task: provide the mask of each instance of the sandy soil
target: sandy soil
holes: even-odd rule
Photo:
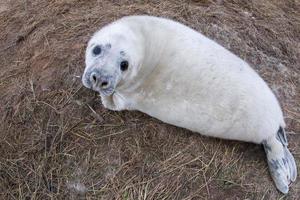
[[[290,148],[299,166],[300,159],[300,2],[296,0],[256,0],[246,1],[228,0],[168,0],[164,1],[152,0],[121,1],[95,0],[18,0],[14,1],[2,0],[0,4],[0,121],[0,199],[300,199],[300,180],[292,185],[290,193],[285,196],[277,192],[269,175],[262,146],[257,145],[204,137],[186,130],[165,124],[139,112],[112,112],[103,108],[96,94],[84,88],[78,77],[83,73],[85,45],[92,33],[104,25],[122,16],[134,14],[148,14],[172,18],[190,26],[215,40],[247,61],[269,84],[281,103],[286,119]]]

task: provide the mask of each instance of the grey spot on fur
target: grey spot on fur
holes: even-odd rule
[[[282,127],[280,127],[277,133],[276,138],[277,140],[281,142],[285,147],[286,145],[287,147],[288,143],[285,131],[284,130]]]
[[[270,162],[269,160],[269,163],[273,169],[274,169],[278,170],[280,166],[280,164],[278,160],[273,160],[273,158]]]
[[[89,71],[85,74],[85,80],[90,87],[92,85],[89,77],[91,76],[92,71],[91,70]]]
[[[105,45],[106,50],[107,49],[110,49],[111,48],[111,44],[109,43]]]
[[[125,56],[125,52],[124,51],[120,51],[120,55]]]
[[[264,141],[262,143],[264,148],[267,154],[267,152],[270,152],[272,151],[272,149],[270,145],[269,146],[266,140],[262,140]]]
[[[286,164],[287,166],[287,162],[285,158],[282,158],[282,160],[285,166]]]

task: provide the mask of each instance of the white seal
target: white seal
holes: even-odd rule
[[[271,175],[278,189],[284,193],[288,192],[290,183],[296,180],[297,171],[294,159],[287,147],[287,141],[284,129],[285,125],[282,112],[278,102],[271,90],[258,74],[244,61],[215,42],[186,26],[174,21],[162,18],[146,16],[131,16],[122,18],[106,26],[94,34],[88,44],[86,51],[86,67],[82,79],[85,86],[99,92],[104,106],[112,110],[138,110],[170,124],[188,129],[208,136],[263,144],[266,154]]]

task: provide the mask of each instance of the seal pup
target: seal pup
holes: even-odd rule
[[[86,50],[86,65],[82,79],[84,86],[99,92],[104,107],[113,110],[138,110],[167,123],[209,136],[233,140],[237,140],[262,144],[265,150],[270,173],[279,191],[287,193],[291,182],[295,181],[297,174],[297,169],[293,156],[287,148],[288,144],[286,134],[284,130],[285,124],[280,106],[274,94],[260,76],[244,61],[217,43],[183,24],[167,19],[149,16],[129,16],[120,19],[104,27],[95,33],[88,43]]]

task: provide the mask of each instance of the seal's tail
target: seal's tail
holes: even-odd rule
[[[274,137],[267,140],[263,141],[263,145],[267,156],[267,160],[270,172],[274,182],[278,190],[285,194],[288,192],[290,183],[295,181],[297,176],[297,169],[294,158],[290,152],[287,147],[288,145],[287,138],[284,129],[280,127],[277,133]]]

